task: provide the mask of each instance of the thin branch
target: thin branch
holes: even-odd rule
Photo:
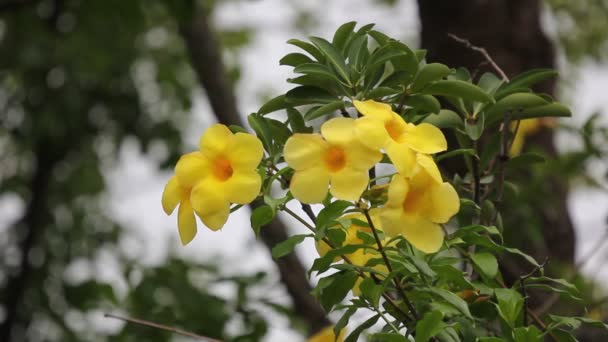
[[[495,62],[489,54],[486,49],[478,46],[473,45],[469,40],[460,37],[452,33],[448,33],[449,37],[457,42],[462,44],[466,47],[481,54],[501,77],[505,82],[509,82],[509,79],[504,72]]]
[[[369,224],[377,244],[380,252],[389,272],[393,272],[392,266],[386,254],[380,239],[378,235],[377,230],[372,220],[368,209],[363,209],[363,212]],[[396,278],[393,278],[394,283],[397,290],[410,311],[416,320],[419,320],[420,318],[415,308],[407,296],[400,283]]]
[[[189,337],[198,340],[210,342],[223,342],[220,340],[209,337],[200,335],[190,332],[173,327],[149,321],[141,319],[124,317],[112,314],[106,313],[105,312],[104,317],[117,319],[129,323],[137,324],[166,331],[183,336]]]

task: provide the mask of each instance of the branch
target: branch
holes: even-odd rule
[[[163,330],[176,334],[192,338],[198,340],[210,342],[223,342],[220,340],[196,334],[176,328],[161,324],[141,319],[131,318],[118,316],[113,314],[105,313],[104,317],[117,319],[125,322],[137,324],[146,326],[158,329]]]
[[[222,59],[220,46],[210,27],[206,13],[198,11],[187,20],[182,19],[180,23],[180,32],[186,44],[190,57],[191,63],[201,84],[205,90],[212,108],[219,122],[228,125],[244,125],[238,113],[236,98],[233,92],[232,86],[226,74]],[[332,324],[315,298],[310,294],[311,287],[306,276],[306,270],[296,255],[292,253],[275,261],[279,270],[281,279],[294,303],[294,312],[309,326],[309,333],[313,334]],[[260,232],[260,236],[269,250],[288,237],[285,224],[276,218]],[[262,201],[256,201],[251,204],[252,209],[264,204]]]
[[[509,79],[504,72],[495,62],[489,54],[485,48],[479,47],[474,45],[468,40],[457,36],[457,35],[448,32],[448,36],[457,42],[462,44],[466,47],[472,50],[480,53],[488,62],[501,77],[504,82],[509,82]]]

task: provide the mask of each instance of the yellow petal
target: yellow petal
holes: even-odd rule
[[[290,189],[294,197],[300,201],[307,204],[318,203],[322,202],[327,194],[329,182],[329,175],[322,166],[318,166],[302,170],[296,171],[291,180]]]
[[[355,107],[362,115],[382,121],[387,121],[391,119],[392,115],[392,109],[390,105],[372,100],[363,101],[359,101],[355,100],[353,103]]]
[[[225,125],[219,124],[214,124],[207,129],[200,138],[199,145],[201,151],[206,157],[213,158],[219,154],[222,154],[226,152],[227,148],[231,145],[233,136],[232,132]]]
[[[354,133],[355,123],[354,125],[355,120],[351,118],[333,118],[326,122],[321,126],[321,133],[324,139],[330,144],[335,145],[339,145],[344,146],[350,144],[355,138]]]
[[[354,140],[349,146],[345,147],[346,155],[346,167],[352,168],[358,170],[368,170],[381,160],[382,154],[379,150],[375,150],[368,147]]]
[[[400,144],[390,139],[385,148],[387,154],[391,160],[397,171],[405,177],[411,177],[415,169],[416,165],[416,155],[414,151],[404,144]]]
[[[192,207],[189,201],[183,201],[180,205],[178,212],[178,229],[180,238],[182,245],[186,245],[195,237],[197,230],[196,225],[196,221]]]
[[[391,207],[395,207],[402,208],[405,199],[409,191],[409,185],[406,179],[404,179],[400,174],[396,174],[392,179],[389,185],[388,192],[388,199],[386,205]]]
[[[435,126],[427,123],[422,123],[416,126],[409,125],[403,141],[405,143],[412,149],[418,152],[426,154],[432,154],[447,150],[447,142],[441,130]]]
[[[416,157],[417,161],[417,164],[421,166],[432,179],[436,184],[441,184],[443,180],[440,172],[433,158],[427,155],[422,154],[418,153]]]
[[[328,145],[319,134],[293,134],[287,141],[284,147],[284,156],[285,160],[290,167],[296,170],[300,170],[316,166],[322,162],[322,153]]]
[[[263,146],[260,140],[254,135],[243,133],[236,133],[233,138],[232,145],[228,151],[228,157],[234,170],[252,170],[257,168],[263,156]]]
[[[369,176],[367,170],[356,170],[349,168],[345,168],[331,175],[331,186],[330,191],[333,196],[339,199],[354,201],[358,200],[368,184],[369,180]]]
[[[196,151],[182,156],[178,161],[175,167],[176,176],[179,180],[179,182],[182,186],[190,188],[206,177],[209,172],[210,167],[208,159],[200,152]]]
[[[372,149],[378,150],[384,147],[389,137],[383,121],[370,117],[363,117],[355,120],[355,135],[358,140],[363,144]]]
[[[430,220],[436,223],[446,223],[453,216],[458,213],[460,206],[459,196],[451,184],[445,182],[441,184],[434,186],[429,189],[430,193],[430,198],[431,204],[428,209],[426,215]]]
[[[346,329],[342,329],[337,337],[335,335],[333,331],[333,326],[329,326],[324,328],[320,331],[316,333],[312,336],[308,338],[307,342],[343,342]]]
[[[223,184],[212,179],[212,177],[209,177],[196,185],[192,190],[190,198],[193,208],[199,215],[202,218],[206,216],[212,215],[223,210],[229,203],[225,196]]]
[[[390,237],[394,237],[402,234],[403,228],[403,219],[404,215],[403,211],[401,207],[383,207],[380,215],[380,219],[382,223],[383,229],[386,235]]]
[[[225,201],[223,206],[218,212],[208,213],[204,215],[198,213],[198,215],[204,224],[211,230],[216,231],[222,228],[227,221],[230,213],[230,205]]]
[[[227,200],[232,203],[243,204],[247,204],[251,202],[259,195],[262,182],[260,175],[254,170],[247,171],[235,171],[228,181],[224,185],[224,189]]]
[[[403,216],[403,224],[402,228],[403,236],[416,248],[425,253],[435,253],[441,248],[444,238],[444,231],[439,225],[418,216]]]
[[[178,205],[182,199],[181,195],[182,191],[179,183],[176,177],[174,176],[169,179],[169,180],[165,187],[163,192],[161,201],[163,209],[167,215],[170,215]]]

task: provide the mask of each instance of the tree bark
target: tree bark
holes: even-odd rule
[[[488,65],[480,65],[484,61],[481,55],[448,37],[448,32],[467,39],[474,45],[485,48],[505,73],[510,77],[533,68],[554,68],[554,50],[551,42],[543,32],[540,21],[541,9],[539,0],[497,0],[493,1],[473,0],[454,1],[450,0],[418,0],[419,12],[421,23],[421,47],[428,50],[427,59],[434,62],[441,62],[451,66],[463,66],[471,70],[492,71]],[[544,241],[541,245],[524,242],[523,247],[540,261],[548,257],[550,261],[557,261],[562,264],[573,265],[575,253],[575,234],[567,208],[567,187],[557,174],[547,180],[554,194],[543,203],[534,203],[534,210],[542,217],[542,232]],[[542,147],[549,156],[556,156],[552,129],[544,128],[533,136],[532,140]],[[556,79],[541,83],[535,90],[543,93],[554,94]],[[515,229],[526,226],[526,221],[504,229]]]
[[[183,37],[189,52],[192,65],[197,74],[199,81],[205,90],[213,110],[219,122],[228,125],[244,125],[237,107],[237,102],[223,64],[220,47],[211,29],[207,15],[200,10],[188,21],[182,22],[180,26],[180,32]],[[308,325],[308,331],[311,335],[325,327],[331,324],[324,311],[318,302],[310,293],[312,289],[306,275],[306,270],[294,252],[275,261],[280,274],[281,279],[293,301],[295,314]],[[276,217],[271,223],[261,229],[260,235],[264,243],[270,251],[275,245],[288,238],[286,225]],[[263,204],[260,200],[251,204],[252,210]]]

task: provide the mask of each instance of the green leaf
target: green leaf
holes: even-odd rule
[[[304,117],[305,121],[310,121],[325,115],[330,114],[336,111],[336,110],[343,109],[345,104],[341,101],[336,101],[324,105],[311,112],[306,113]]]
[[[351,317],[355,314],[358,309],[357,307],[349,307],[346,311],[334,326],[333,330],[335,336],[339,336],[341,331],[345,328],[349,321]]]
[[[427,86],[423,90],[424,93],[434,95],[450,96],[464,99],[465,100],[481,102],[492,102],[494,101],[493,97],[477,86],[471,83],[459,80],[441,80]]]
[[[522,111],[514,113],[514,118],[519,120],[535,118],[550,117],[571,117],[571,112],[569,108],[559,103],[555,102],[553,103],[537,107],[527,108]]]
[[[317,63],[307,63],[305,64],[301,64],[294,68],[294,72],[309,75],[314,75],[321,78],[338,82],[342,82],[342,80],[336,76],[332,70],[328,67],[324,65]]]
[[[353,33],[356,23],[355,21],[351,21],[340,26],[336,31],[333,37],[332,42],[333,46],[335,46],[338,50],[343,51],[345,46],[348,39]]]
[[[556,71],[552,69],[534,69],[525,72],[515,77],[508,83],[502,86],[497,93],[497,98],[501,94],[517,88],[528,88],[532,85],[547,79],[559,75]]]
[[[500,88],[500,86],[504,84],[504,81],[492,73],[487,72],[483,74],[482,75],[478,82],[478,86],[489,94],[492,95]]]
[[[526,108],[542,106],[549,103],[543,98],[535,94],[527,93],[516,93],[507,96],[499,100],[493,105],[486,110],[485,115],[488,125],[490,125],[503,120],[504,115],[508,112],[512,112],[511,116],[511,120],[514,120],[516,112]]]
[[[326,312],[330,312],[336,304],[340,303],[343,300],[353,287],[358,277],[358,274],[352,271],[341,271],[322,279],[332,278],[328,285],[322,285],[320,293],[316,291],[318,287],[313,290],[314,294],[318,295],[321,303]]]
[[[280,65],[286,65],[296,67],[302,64],[311,63],[315,62],[312,59],[305,55],[300,53],[290,53],[281,58],[279,62]]]
[[[314,128],[306,126],[305,122],[301,113],[293,108],[287,108],[288,121],[291,128],[294,133],[312,133]]]
[[[463,155],[468,155],[470,156],[475,155],[476,151],[473,149],[457,149],[451,151],[440,154],[435,158],[435,161],[438,162],[445,159],[456,156]]]
[[[378,43],[379,46],[383,46],[387,44],[390,39],[390,37],[389,37],[383,33],[375,30],[372,30],[367,33]]]
[[[384,291],[383,286],[376,284],[374,280],[370,277],[367,277],[360,283],[359,288],[361,292],[361,297],[365,299],[375,308],[377,308],[379,303],[379,299]]]
[[[366,98],[371,99],[378,99],[387,96],[395,95],[401,92],[402,91],[398,90],[388,87],[384,87],[380,86],[373,89],[367,93]]]
[[[360,36],[353,40],[351,44],[348,52],[348,56],[349,64],[356,70],[360,71],[367,61],[369,57],[368,42],[368,36]]]
[[[287,41],[287,43],[298,47],[304,50],[309,53],[312,57],[316,59],[318,62],[323,63],[325,59],[322,53],[313,45],[307,42],[302,41],[297,39],[291,39]]]
[[[488,278],[492,279],[496,277],[498,272],[498,263],[496,257],[490,253],[483,252],[479,253],[475,253],[470,255],[471,258],[474,264],[477,268],[479,272]]]
[[[370,341],[379,342],[409,342],[409,341],[406,337],[401,334],[396,333],[392,332],[393,333],[376,333],[370,336]]]
[[[532,325],[527,327],[520,327],[513,329],[513,337],[515,342],[539,342],[543,341],[542,332],[535,326]]]
[[[408,107],[412,107],[416,112],[427,113],[439,113],[441,109],[441,106],[439,102],[434,96],[425,94],[417,94],[415,95],[408,96],[404,102]]]
[[[463,128],[463,121],[461,117],[456,113],[454,111],[442,109],[438,114],[433,114],[426,117],[422,122],[430,123],[442,129],[449,128]]]
[[[285,95],[280,95],[268,101],[258,110],[258,114],[262,115],[274,112],[280,110],[284,109],[288,106],[285,100]]]
[[[429,341],[432,337],[436,336],[440,331],[444,329],[445,325],[443,321],[443,314],[439,311],[432,311],[426,313],[421,320],[416,323],[416,327],[415,342],[425,342]]]
[[[497,299],[497,303],[498,313],[511,328],[514,328],[520,326],[523,320],[523,316],[524,300],[520,293],[513,289],[502,288],[498,288],[493,290]]]
[[[336,219],[343,215],[344,211],[349,207],[354,205],[352,203],[347,201],[338,200],[329,204],[328,206],[321,210],[317,216],[316,225],[317,230],[322,230],[327,228],[335,223]]]
[[[292,252],[296,245],[297,245],[305,240],[305,238],[314,236],[311,234],[301,234],[292,236],[285,240],[275,245],[272,249],[272,256],[274,259],[278,259]]]
[[[473,118],[465,120],[465,131],[467,135],[471,140],[476,141],[480,138],[483,133],[485,127],[485,122],[484,115],[481,115],[474,119]]]
[[[271,222],[274,217],[276,213],[270,206],[266,205],[262,205],[254,209],[251,214],[250,222],[253,229],[257,237],[262,226],[263,226]]]
[[[473,318],[469,310],[468,305],[463,299],[459,297],[455,294],[447,290],[441,288],[433,287],[425,288],[419,290],[431,293],[437,297],[441,299],[452,306],[468,318],[473,319]]]
[[[557,342],[578,342],[578,340],[571,334],[573,333],[564,330],[558,329],[554,330],[553,329],[551,336],[555,337],[557,340]]]
[[[322,38],[318,37],[311,37],[310,39],[319,49],[327,58],[331,64],[335,67],[337,71],[346,83],[350,86],[351,84],[348,69],[344,61],[344,58],[340,52],[330,43],[326,40]]]
[[[418,74],[411,87],[414,92],[416,92],[422,89],[427,85],[432,82],[437,81],[445,77],[451,73],[451,69],[444,64],[436,63],[430,63],[432,64],[427,64],[421,68]]]
[[[317,87],[307,86],[300,86],[290,90],[285,94],[285,98],[287,103],[293,105],[319,104],[323,104],[333,102],[337,100],[337,98],[326,91]]]
[[[247,117],[249,125],[250,125],[262,142],[264,147],[269,153],[274,154],[274,149],[272,135],[271,130],[268,123],[264,117],[258,114],[252,113]]]
[[[364,322],[354,329],[344,341],[345,342],[357,342],[359,339],[360,334],[364,331],[370,328],[377,322],[380,317],[379,315],[375,315]]]

